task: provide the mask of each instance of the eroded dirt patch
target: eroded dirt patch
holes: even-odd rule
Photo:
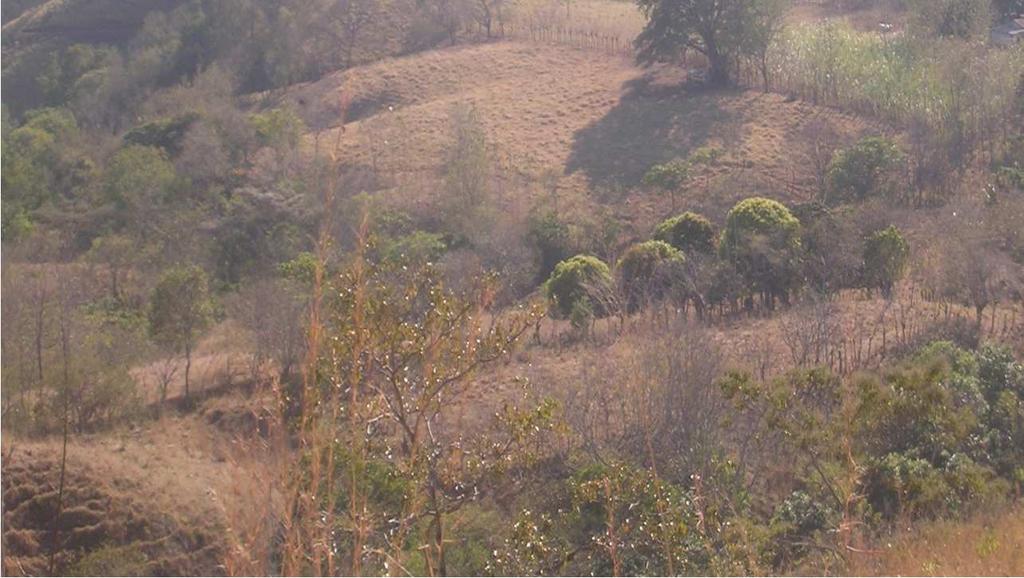
[[[102,474],[76,461],[69,461],[65,479],[63,505],[58,517],[59,456],[49,448],[24,448],[6,457],[3,465],[4,575],[45,575],[49,573],[51,552],[55,552],[54,573],[177,575],[221,574],[222,546],[213,528],[206,526],[187,526],[173,516],[150,508],[133,498],[133,493],[140,491],[141,482]]]

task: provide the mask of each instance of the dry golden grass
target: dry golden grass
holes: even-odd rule
[[[147,556],[149,572],[160,575],[221,574],[259,575],[270,571],[270,554],[259,547],[271,545],[281,505],[277,477],[281,472],[278,456],[265,437],[273,404],[268,396],[257,394],[249,398],[234,392],[201,404],[194,413],[183,414],[167,411],[162,418],[131,428],[90,435],[73,435],[68,445],[69,509],[87,503],[111,523],[92,529],[97,538],[86,545],[86,552],[110,544],[137,547]],[[33,474],[34,496],[47,495],[56,485],[61,439],[25,440],[4,436],[4,488],[7,492],[10,472],[25,469]],[[5,519],[5,530],[13,529],[45,542],[49,520]],[[23,560],[5,558],[5,563],[25,565],[26,571],[38,570],[43,549],[37,548]]]
[[[232,442],[205,424],[199,416],[168,416],[142,427],[95,435],[73,436],[68,445],[65,511],[86,510],[96,521],[70,522],[64,537],[88,553],[105,546],[130,546],[145,554],[149,573],[164,574],[220,573],[226,544],[225,535],[233,512],[257,509],[258,486],[250,486],[242,501],[236,486],[262,470],[258,462],[236,460]],[[60,455],[60,439],[24,440],[4,437],[4,461],[5,517],[5,532],[14,531],[33,536],[38,544],[49,543],[49,524],[53,517]],[[48,547],[25,548],[4,559],[9,569],[25,568],[26,573],[44,563]],[[16,492],[29,492],[29,501],[49,500],[47,507],[19,506]]]
[[[720,218],[736,200],[759,193],[791,202],[811,199],[817,186],[810,159],[813,147],[804,133],[814,124],[825,124],[835,132],[838,145],[865,135],[889,132],[883,126],[825,108],[757,91],[702,92],[685,90],[679,85],[686,77],[670,70],[642,70],[628,58],[560,46],[508,41],[446,49],[385,61],[328,76],[318,82],[295,87],[284,96],[326,144],[340,138],[345,164],[375,176],[371,185],[401,208],[429,207],[443,187],[441,172],[451,138],[449,115],[456,104],[475,106],[500,173],[535,179],[544,174],[557,174],[560,202],[590,214],[599,203],[609,206],[623,222],[642,228],[668,215],[669,199],[640,189],[640,179],[649,166],[684,156],[701,146],[717,147],[724,153],[719,163],[703,172],[682,196],[682,206]],[[544,189],[536,186],[512,192],[528,203]],[[348,102],[348,124],[337,126],[343,96]]]
[[[201,394],[208,389],[236,384],[250,379],[246,333],[235,324],[227,321],[217,325],[200,341],[192,356],[192,366],[190,372],[190,393]],[[158,359],[132,369],[130,373],[135,381],[137,390],[144,404],[154,404],[160,401],[160,384],[165,375],[171,375],[167,393],[167,400],[174,400],[184,396],[184,374],[186,361],[183,356],[164,359]]]
[[[881,546],[881,555],[860,555],[852,561],[850,572],[855,575],[972,576],[1011,576],[1024,574],[1024,511],[1019,504],[1003,512],[980,515],[964,522],[938,521],[907,529],[894,536]]]

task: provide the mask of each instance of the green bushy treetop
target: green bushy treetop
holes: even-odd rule
[[[174,184],[176,177],[174,168],[163,150],[150,146],[130,145],[118,151],[110,160],[103,176],[103,185],[107,200],[115,204],[119,209],[130,210],[162,203]]]
[[[3,226],[5,238],[14,238],[31,228],[30,214],[42,206],[72,194],[87,181],[93,169],[92,163],[76,151],[75,142],[79,135],[79,128],[74,115],[66,109],[46,108],[28,112],[22,126],[10,129],[11,121],[5,114],[4,119],[2,167],[3,210]]]
[[[686,212],[661,222],[654,231],[654,239],[665,242],[686,254],[695,253],[713,253],[715,246],[715,233],[711,222],[703,216],[692,212]]]
[[[577,255],[558,264],[544,285],[544,291],[550,303],[550,311],[553,316],[561,318],[568,318],[573,314],[574,308],[589,307],[594,316],[600,317],[607,314],[605,298],[612,285],[612,276],[608,265],[596,257],[585,255]]]
[[[678,190],[689,178],[690,172],[690,163],[685,160],[674,160],[666,163],[655,165],[649,168],[642,180],[644,185],[658,190],[670,196],[673,212],[675,209],[675,201]]]
[[[683,263],[685,259],[682,252],[665,242],[657,240],[652,240],[633,245],[624,254],[618,263],[617,269],[627,308],[630,312],[639,310],[649,300],[656,300],[663,296],[673,281],[672,267]]]
[[[770,298],[778,297],[787,298],[788,292],[799,286],[800,236],[800,222],[782,203],[765,198],[755,197],[739,202],[728,214],[719,250],[725,259],[731,261],[750,287]]]
[[[133,128],[127,132],[123,138],[125,143],[137,145],[161,148],[169,155],[174,156],[181,152],[182,143],[188,129],[199,119],[199,115],[195,113],[188,113],[175,117],[148,122]]]
[[[185,397],[189,395],[189,376],[191,364],[191,355],[198,339],[213,321],[213,302],[209,291],[207,275],[201,268],[194,266],[171,268],[163,274],[153,291],[150,299],[149,320],[150,334],[155,342],[169,352],[175,354],[184,353],[186,358],[185,379]]]
[[[276,108],[252,115],[250,121],[259,142],[262,146],[268,146],[274,148],[296,148],[305,129],[305,125],[295,112],[287,108]]]
[[[892,192],[894,172],[903,160],[903,154],[893,140],[883,137],[868,137],[848,148],[836,152],[828,167],[828,189],[825,193],[826,201],[833,204],[838,203],[863,200],[872,197],[887,195]]]
[[[895,284],[904,275],[909,255],[909,245],[899,229],[893,225],[874,233],[865,241],[863,260],[864,258],[863,272],[865,285],[869,288],[877,288],[887,297],[891,295],[892,289]]]

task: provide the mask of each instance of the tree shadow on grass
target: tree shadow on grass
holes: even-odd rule
[[[688,156],[691,151],[702,146],[712,137],[727,146],[740,140],[740,126],[733,112],[720,108],[720,99],[734,92],[659,83],[651,73],[625,83],[626,90],[618,105],[602,118],[576,132],[572,149],[565,170],[567,175],[581,170],[594,188],[622,188],[636,186],[650,166]]]

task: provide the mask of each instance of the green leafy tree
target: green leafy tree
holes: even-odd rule
[[[761,293],[764,301],[769,307],[773,307],[775,298],[788,299],[789,293],[800,285],[800,223],[785,206],[774,200],[756,197],[739,202],[728,214],[720,248],[722,256],[733,263],[737,270],[751,288]]]
[[[680,272],[680,267],[686,262],[682,252],[663,241],[653,240],[634,245],[628,249],[618,263],[618,273],[627,311],[635,312],[643,308],[648,302],[662,298]]]
[[[145,238],[154,224],[160,221],[160,211],[165,205],[176,182],[176,172],[162,149],[147,146],[131,145],[120,149],[109,161],[104,171],[102,184],[106,202],[112,203],[118,213],[119,225],[132,231]]]
[[[612,285],[612,277],[608,265],[594,256],[578,255],[558,264],[543,287],[550,304],[550,312],[554,317],[569,318],[579,307],[586,307],[597,317],[604,317],[609,311],[609,296]]]
[[[771,42],[771,36],[765,33],[767,27],[773,27],[779,22],[777,15],[782,9],[781,3],[774,0],[638,0],[638,4],[648,21],[635,43],[638,50],[638,60],[647,64],[659,61],[678,62],[685,50],[693,50],[707,57],[710,66],[709,81],[715,85],[725,85],[731,81],[736,62],[741,58],[756,55]]]
[[[713,254],[715,247],[715,233],[711,222],[703,216],[692,212],[686,212],[660,223],[656,228],[654,234],[654,239],[665,242],[686,254],[695,253]]]
[[[890,194],[894,185],[894,173],[904,158],[902,153],[893,141],[884,137],[867,137],[851,147],[836,152],[827,170],[828,189],[825,193],[825,200],[830,204],[864,200],[870,197]]]
[[[552,507],[546,510],[524,509],[520,512],[503,547],[496,550],[490,570],[501,575],[543,576],[558,575],[581,576],[663,576],[741,574],[758,574],[764,572],[754,555],[740,544],[742,531],[729,535],[740,518],[730,518],[726,507],[719,508],[714,497],[659,477],[656,471],[627,462],[609,460],[605,462],[588,464],[574,470],[560,489],[546,500]]]
[[[418,265],[436,262],[448,251],[451,240],[446,235],[419,230],[397,237],[384,238],[380,242],[383,259],[391,262]]]
[[[1022,471],[1019,437],[1024,420],[1017,395],[1024,387],[1024,371],[1008,350],[988,347],[978,352],[965,351],[948,342],[936,342],[881,372],[861,374],[845,382],[825,369],[798,370],[763,384],[754,383],[747,374],[732,372],[719,383],[722,393],[732,402],[739,418],[754,425],[758,442],[770,447],[773,460],[785,455],[791,472],[799,479],[799,490],[777,505],[769,525],[771,540],[768,552],[778,565],[806,553],[808,546],[829,544],[829,533],[848,544],[856,533],[852,526],[870,526],[884,520],[898,520],[966,513],[971,505],[1009,497]]]
[[[857,382],[856,414],[859,418],[852,424],[857,448],[865,454],[864,494],[874,510],[888,517],[904,514],[915,516],[933,516],[958,509],[969,500],[983,497],[988,491],[998,489],[988,483],[993,480],[992,471],[983,463],[987,458],[970,450],[979,427],[978,386],[975,379],[976,366],[970,356],[960,357],[955,347],[928,348],[916,357],[878,377],[865,377]]]
[[[94,239],[90,248],[85,257],[89,262],[105,266],[110,277],[110,298],[116,302],[122,300],[123,278],[134,262],[135,263],[142,257],[140,249],[137,244],[125,236],[113,234]]]
[[[70,196],[90,179],[92,168],[91,163],[77,153],[75,143],[79,135],[79,128],[74,116],[65,109],[38,109],[27,114],[23,125],[12,129],[7,128],[10,119],[4,118],[2,169],[4,235],[10,238],[19,231],[31,229],[32,214],[42,206]]]
[[[642,180],[644,185],[655,189],[670,196],[671,202],[671,210],[675,213],[676,195],[680,187],[689,179],[690,163],[684,160],[675,160],[667,163],[652,166],[645,174]]]
[[[79,80],[88,73],[108,66],[115,56],[115,51],[108,47],[98,47],[86,44],[76,44],[52,53],[49,60],[36,77],[35,81],[45,101],[54,106],[66,105],[80,89]]]
[[[975,354],[980,390],[986,401],[987,409],[983,423],[985,449],[998,473],[1012,481],[1019,493],[1024,484],[1024,364],[1014,358],[1013,352],[1004,346],[987,345]]]
[[[304,123],[290,108],[277,108],[252,115],[250,120],[260,146],[268,146],[278,150],[292,149],[296,148],[305,129]]]
[[[909,253],[909,245],[898,228],[893,225],[885,229],[873,233],[865,242],[863,257],[864,261],[863,278],[866,287],[879,289],[887,299],[891,296],[894,285],[903,275],[906,269]]]
[[[493,424],[464,439],[442,424],[453,423],[461,411],[453,401],[481,392],[476,373],[507,357],[520,337],[537,322],[538,308],[499,312],[485,323],[494,288],[489,278],[458,294],[445,287],[434,267],[413,268],[365,260],[366,244],[361,244],[337,273],[327,277],[322,310],[318,289],[324,278],[322,261],[318,260],[309,320],[310,337],[301,387],[294,396],[282,390],[282,406],[298,405],[294,477],[288,496],[290,525],[281,533],[281,573],[336,575],[385,574],[398,567],[417,574],[449,575],[451,546],[459,539],[458,512],[531,463],[538,437],[548,430],[556,407],[543,401],[533,409],[520,409],[513,400],[496,413]]]
[[[172,354],[184,353],[186,362],[184,377],[185,383],[185,398],[189,396],[191,362],[193,350],[199,338],[211,324],[213,320],[213,303],[209,290],[207,276],[201,268],[194,266],[187,267],[175,267],[165,272],[157,284],[150,298],[149,321],[150,334],[156,343]]]
[[[552,272],[559,262],[569,257],[571,249],[570,244],[570,230],[568,225],[558,217],[554,211],[546,211],[539,214],[531,214],[528,226],[527,239],[537,252],[538,258],[538,275],[541,280],[546,279]]]
[[[279,274],[285,278],[302,284],[311,286],[314,282],[317,266],[316,256],[312,253],[308,252],[301,252],[292,259],[279,264],[277,268]]]

